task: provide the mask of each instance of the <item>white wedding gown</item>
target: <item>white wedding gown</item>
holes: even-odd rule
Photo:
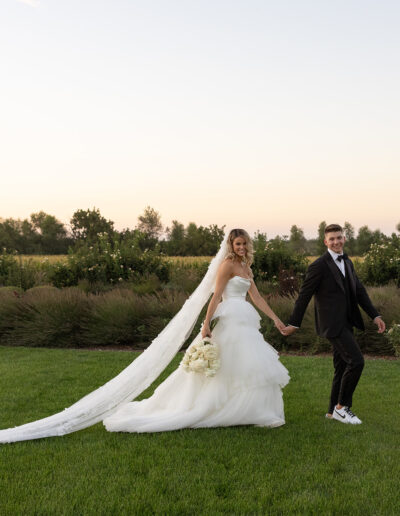
[[[288,370],[280,363],[278,354],[274,348],[265,342],[260,332],[260,316],[253,306],[245,300],[251,281],[238,275],[228,281],[223,294],[223,300],[218,306],[214,316],[220,318],[213,331],[213,340],[219,348],[221,366],[214,377],[207,377],[201,373],[187,372],[180,366],[158,387],[150,398],[140,401],[124,403],[113,413],[104,419],[103,423],[109,432],[157,432],[188,428],[212,427],[240,425],[253,425],[269,427],[277,427],[285,423],[281,388],[289,382]],[[202,339],[200,333],[193,342],[197,342]]]

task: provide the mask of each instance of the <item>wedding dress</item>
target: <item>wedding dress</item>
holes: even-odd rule
[[[134,418],[142,412],[148,419],[151,405],[166,401],[164,414],[169,420],[165,427],[169,429],[185,426],[208,426],[251,423],[272,426],[284,423],[281,389],[289,379],[286,369],[279,362],[277,353],[264,341],[258,331],[259,317],[256,311],[244,298],[251,283],[244,278],[236,277],[230,280],[224,293],[224,301],[219,306],[214,317],[220,317],[220,321],[213,332],[221,347],[221,368],[213,382],[194,374],[189,374],[179,369],[157,389],[157,393],[147,401],[129,404],[155,380],[171,361],[191,333],[203,307],[213,293],[218,269],[228,253],[227,244],[228,232],[201,282],[179,311],[144,352],[114,378],[65,409],[48,417],[15,427],[0,430],[0,443],[8,443],[54,436],[61,436],[86,428],[103,420],[109,430],[116,429],[124,411],[132,413],[132,428],[135,428]],[[173,395],[168,401],[162,393],[172,388]],[[184,412],[172,412],[171,407],[179,407]],[[186,411],[191,414],[185,423]],[[210,409],[210,405],[219,408]],[[163,425],[161,420],[158,429]],[[118,412],[118,416],[111,418]]]
[[[189,427],[194,428],[252,424],[257,426],[276,427],[284,424],[284,412],[281,387],[285,386],[289,380],[288,372],[280,362],[276,350],[265,342],[259,330],[260,324],[260,316],[253,306],[245,300],[251,281],[238,275],[228,281],[223,294],[223,300],[218,306],[214,316],[218,321],[213,331],[212,339],[219,348],[221,366],[214,377],[208,377],[202,373],[184,371],[182,364],[158,387],[150,398],[141,401],[124,404],[112,415],[104,419],[103,423],[108,431],[139,432],[157,432]],[[192,346],[202,339],[200,333],[191,344]]]

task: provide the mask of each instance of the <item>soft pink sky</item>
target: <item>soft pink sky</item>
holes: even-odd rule
[[[289,0],[284,2],[205,0],[199,3],[177,1],[90,1],[10,0],[1,4],[0,43],[3,72],[0,87],[0,175],[0,217],[24,218],[41,209],[67,223],[76,209],[98,207],[104,216],[115,221],[117,228],[134,227],[138,216],[148,204],[160,212],[166,226],[174,219],[206,225],[243,226],[253,233],[257,228],[269,235],[288,234],[292,223],[301,226],[309,238],[316,235],[319,222],[350,222],[357,228],[365,224],[391,234],[400,219],[398,207],[400,188],[400,102],[398,92],[400,88],[400,4],[394,1],[340,1],[335,3]]]

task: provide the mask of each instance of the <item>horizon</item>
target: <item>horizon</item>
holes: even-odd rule
[[[287,232],[276,233],[273,231],[263,231],[259,228],[251,229],[253,228],[244,228],[249,234],[253,238],[258,231],[261,233],[266,233],[268,239],[272,239],[278,236],[282,237],[286,236],[290,237],[290,229],[292,225],[295,225],[304,231],[304,235],[307,240],[313,240],[318,238],[318,226],[323,221],[319,221],[316,227],[314,234],[307,233],[302,227],[295,223],[288,227]],[[397,231],[396,226],[400,221],[393,225],[393,230],[386,232],[381,228],[368,226],[368,224],[363,224],[358,227],[354,226],[351,221],[340,222],[334,221],[334,223],[339,223],[343,228],[344,222],[348,222],[353,225],[356,237],[361,227],[366,226],[372,231],[378,230],[387,236],[389,236]],[[112,218],[113,217],[106,217],[100,210],[100,214],[105,218],[114,222],[114,229],[119,232],[121,232],[126,229],[132,230],[136,228],[137,222],[133,225],[129,226],[117,226]],[[162,213],[159,213],[163,227],[160,239],[161,240],[165,239],[167,228],[171,226],[163,223]],[[198,226],[208,226],[216,224],[212,222],[206,225],[198,223],[194,220],[189,220],[187,223],[177,220],[184,225],[185,230],[189,223],[194,223]],[[70,230],[70,223],[60,220],[57,216],[52,213],[45,212],[49,215],[52,215],[68,229],[66,230]],[[30,219],[30,214],[28,217],[9,217],[17,220]],[[4,222],[8,217],[4,217],[0,216],[0,223]],[[218,228],[222,228],[225,224],[217,224]],[[234,226],[227,227],[226,225],[225,230],[229,229]],[[90,209],[97,209],[97,207],[87,208]],[[326,221],[327,225],[333,222]],[[143,212],[138,215],[139,217]]]

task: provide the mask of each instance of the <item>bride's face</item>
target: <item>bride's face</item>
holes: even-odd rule
[[[245,257],[247,253],[247,245],[246,240],[245,238],[240,236],[235,238],[232,243],[233,250],[236,256],[240,257],[241,258]]]

